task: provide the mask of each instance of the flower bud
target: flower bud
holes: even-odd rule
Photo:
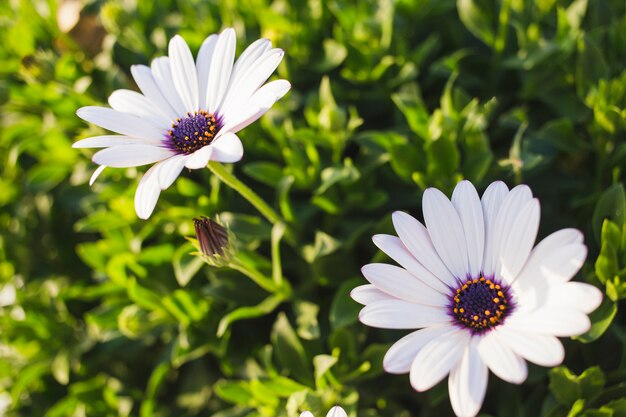
[[[225,227],[219,223],[219,219],[213,220],[207,217],[203,216],[198,218],[193,218],[196,235],[196,241],[192,240],[198,251],[198,255],[202,257],[209,265],[219,267],[227,265],[234,255],[236,251],[234,243],[234,235]]]

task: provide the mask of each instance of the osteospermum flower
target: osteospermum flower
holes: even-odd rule
[[[346,413],[342,408],[338,406],[334,406],[334,407],[330,409],[326,416],[327,417],[347,417]],[[306,411],[302,413],[301,412],[300,417],[314,417],[312,413],[308,411]]]
[[[83,119],[119,134],[93,137],[76,142],[74,148],[106,148],[94,154],[93,161],[100,165],[90,180],[90,185],[106,166],[121,168],[139,166],[154,163],[139,182],[135,197],[135,206],[138,217],[145,219],[151,215],[161,191],[169,187],[185,167],[189,169],[205,168],[209,160],[224,162],[236,162],[243,157],[243,146],[236,133],[260,117],[289,90],[290,84],[285,80],[276,80],[263,85],[279,64],[284,54],[281,49],[272,48],[270,40],[260,39],[250,45],[233,65],[236,42],[234,29],[226,29],[221,34],[209,36],[202,44],[195,62],[185,41],[178,34],[169,43],[169,57],[160,57],[153,60],[151,66],[135,65],[131,67],[131,72],[142,94],[128,90],[116,90],[109,98],[110,107],[83,107],[76,113]]]
[[[564,358],[564,348],[557,338],[582,334],[591,327],[587,315],[601,303],[601,292],[591,285],[569,281],[582,266],[587,252],[581,232],[573,229],[563,229],[548,236],[533,248],[539,224],[540,206],[527,186],[521,185],[509,190],[503,182],[492,182],[480,200],[473,184],[463,180],[454,190],[451,201],[437,189],[426,189],[423,198],[423,211],[426,227],[413,217],[402,212],[393,212],[393,223],[398,236],[378,235],[373,237],[374,243],[401,266],[370,264],[361,269],[370,284],[355,288],[351,295],[358,302],[365,305],[359,316],[361,322],[374,327],[397,329],[419,329],[398,340],[386,353],[383,365],[388,373],[410,373],[410,383],[416,391],[428,390],[449,374],[448,385],[451,404],[456,416],[474,417],[481,407],[487,387],[488,369],[503,380],[518,384],[527,378],[526,360],[544,366],[557,366]]]

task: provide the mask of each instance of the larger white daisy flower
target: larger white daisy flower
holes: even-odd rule
[[[236,42],[234,29],[227,29],[218,35],[211,35],[203,42],[195,62],[188,46],[180,36],[176,36],[169,42],[169,57],[160,57],[153,60],[151,66],[133,65],[130,70],[142,94],[128,90],[117,90],[108,98],[111,108],[97,107],[83,107],[76,112],[80,118],[122,135],[108,135],[88,138],[74,143],[74,148],[106,148],[94,154],[93,161],[101,165],[93,175],[90,185],[106,166],[122,168],[155,163],[140,180],[135,197],[135,206],[138,217],[146,219],[151,215],[161,191],[169,187],[184,168],[195,169],[205,168],[209,160],[224,162],[236,162],[243,157],[243,146],[236,133],[260,117],[290,89],[290,83],[285,80],[276,80],[263,85],[281,61],[285,52],[273,47],[268,39],[259,39],[248,47],[233,66]]]
[[[396,329],[419,329],[398,340],[386,354],[383,365],[388,373],[410,373],[410,384],[418,391],[428,390],[449,374],[448,383],[451,405],[457,416],[472,417],[478,413],[485,395],[489,369],[504,381],[519,384],[527,378],[527,360],[542,366],[557,366],[564,358],[564,348],[557,338],[582,334],[591,327],[587,315],[600,304],[602,296],[598,289],[588,284],[570,281],[583,264],[587,251],[581,232],[573,229],[563,229],[548,236],[533,249],[539,223],[540,206],[527,186],[521,185],[509,190],[503,182],[492,182],[480,200],[473,184],[463,180],[454,190],[451,201],[437,189],[426,189],[423,198],[423,211],[426,227],[413,217],[402,212],[393,212],[393,223],[398,236],[378,235],[373,237],[374,243],[401,266],[370,264],[362,268],[363,275],[371,284],[355,288],[351,295],[358,302],[365,305],[359,316],[361,322],[374,327]]]

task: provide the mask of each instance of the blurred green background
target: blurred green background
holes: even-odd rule
[[[403,332],[367,328],[357,322],[358,305],[346,295],[352,287],[365,283],[358,269],[367,262],[386,259],[369,240],[374,233],[392,233],[390,212],[403,209],[421,218],[421,192],[431,185],[450,193],[459,179],[470,178],[481,192],[491,180],[529,184],[543,205],[540,238],[564,226],[581,228],[590,251],[580,278],[603,288],[606,301],[592,316],[593,329],[576,341],[566,340],[565,366],[553,369],[531,367],[528,380],[518,388],[492,378],[482,413],[496,416],[626,416],[626,326],[622,299],[626,298],[625,172],[626,166],[626,3],[622,0],[391,0],[354,2],[347,0],[223,0],[95,1],[7,0],[0,2],[0,404],[6,416],[295,416],[306,408],[321,416],[333,405],[340,404],[353,416],[450,416],[446,382],[425,393],[414,393],[406,376],[384,375],[380,364],[385,351]],[[246,154],[233,172],[279,211],[294,231],[289,240],[257,214],[248,203],[205,170],[186,172],[162,196],[150,220],[137,220],[132,204],[137,181],[144,169],[107,169],[91,189],[86,183],[96,166],[89,161],[93,151],[70,148],[73,141],[103,132],[75,117],[77,107],[106,104],[107,96],[117,88],[135,88],[128,68],[166,53],[168,39],[181,33],[195,53],[206,36],[230,26],[238,33],[238,52],[261,36],[287,51],[277,75],[292,81],[292,91],[258,122],[241,132]],[[221,214],[238,238],[240,268],[211,268],[191,255],[192,216]],[[246,275],[254,276],[282,284],[259,286]]]

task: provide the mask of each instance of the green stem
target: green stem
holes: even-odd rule
[[[239,180],[221,164],[213,161],[208,164],[209,169],[224,183],[236,191],[247,200],[269,221],[273,224],[283,221],[280,216],[251,189]]]
[[[208,167],[216,177],[228,186],[236,191],[249,202],[272,224],[285,223],[281,216],[249,187],[239,180],[221,164],[210,160]],[[285,235],[286,239],[291,243],[293,242],[291,229],[286,225]]]
[[[250,268],[246,265],[240,262],[235,258],[227,266],[242,273],[248,277],[254,282],[262,288],[271,293],[276,293],[278,289],[277,285],[273,280],[268,278],[257,270]]]

